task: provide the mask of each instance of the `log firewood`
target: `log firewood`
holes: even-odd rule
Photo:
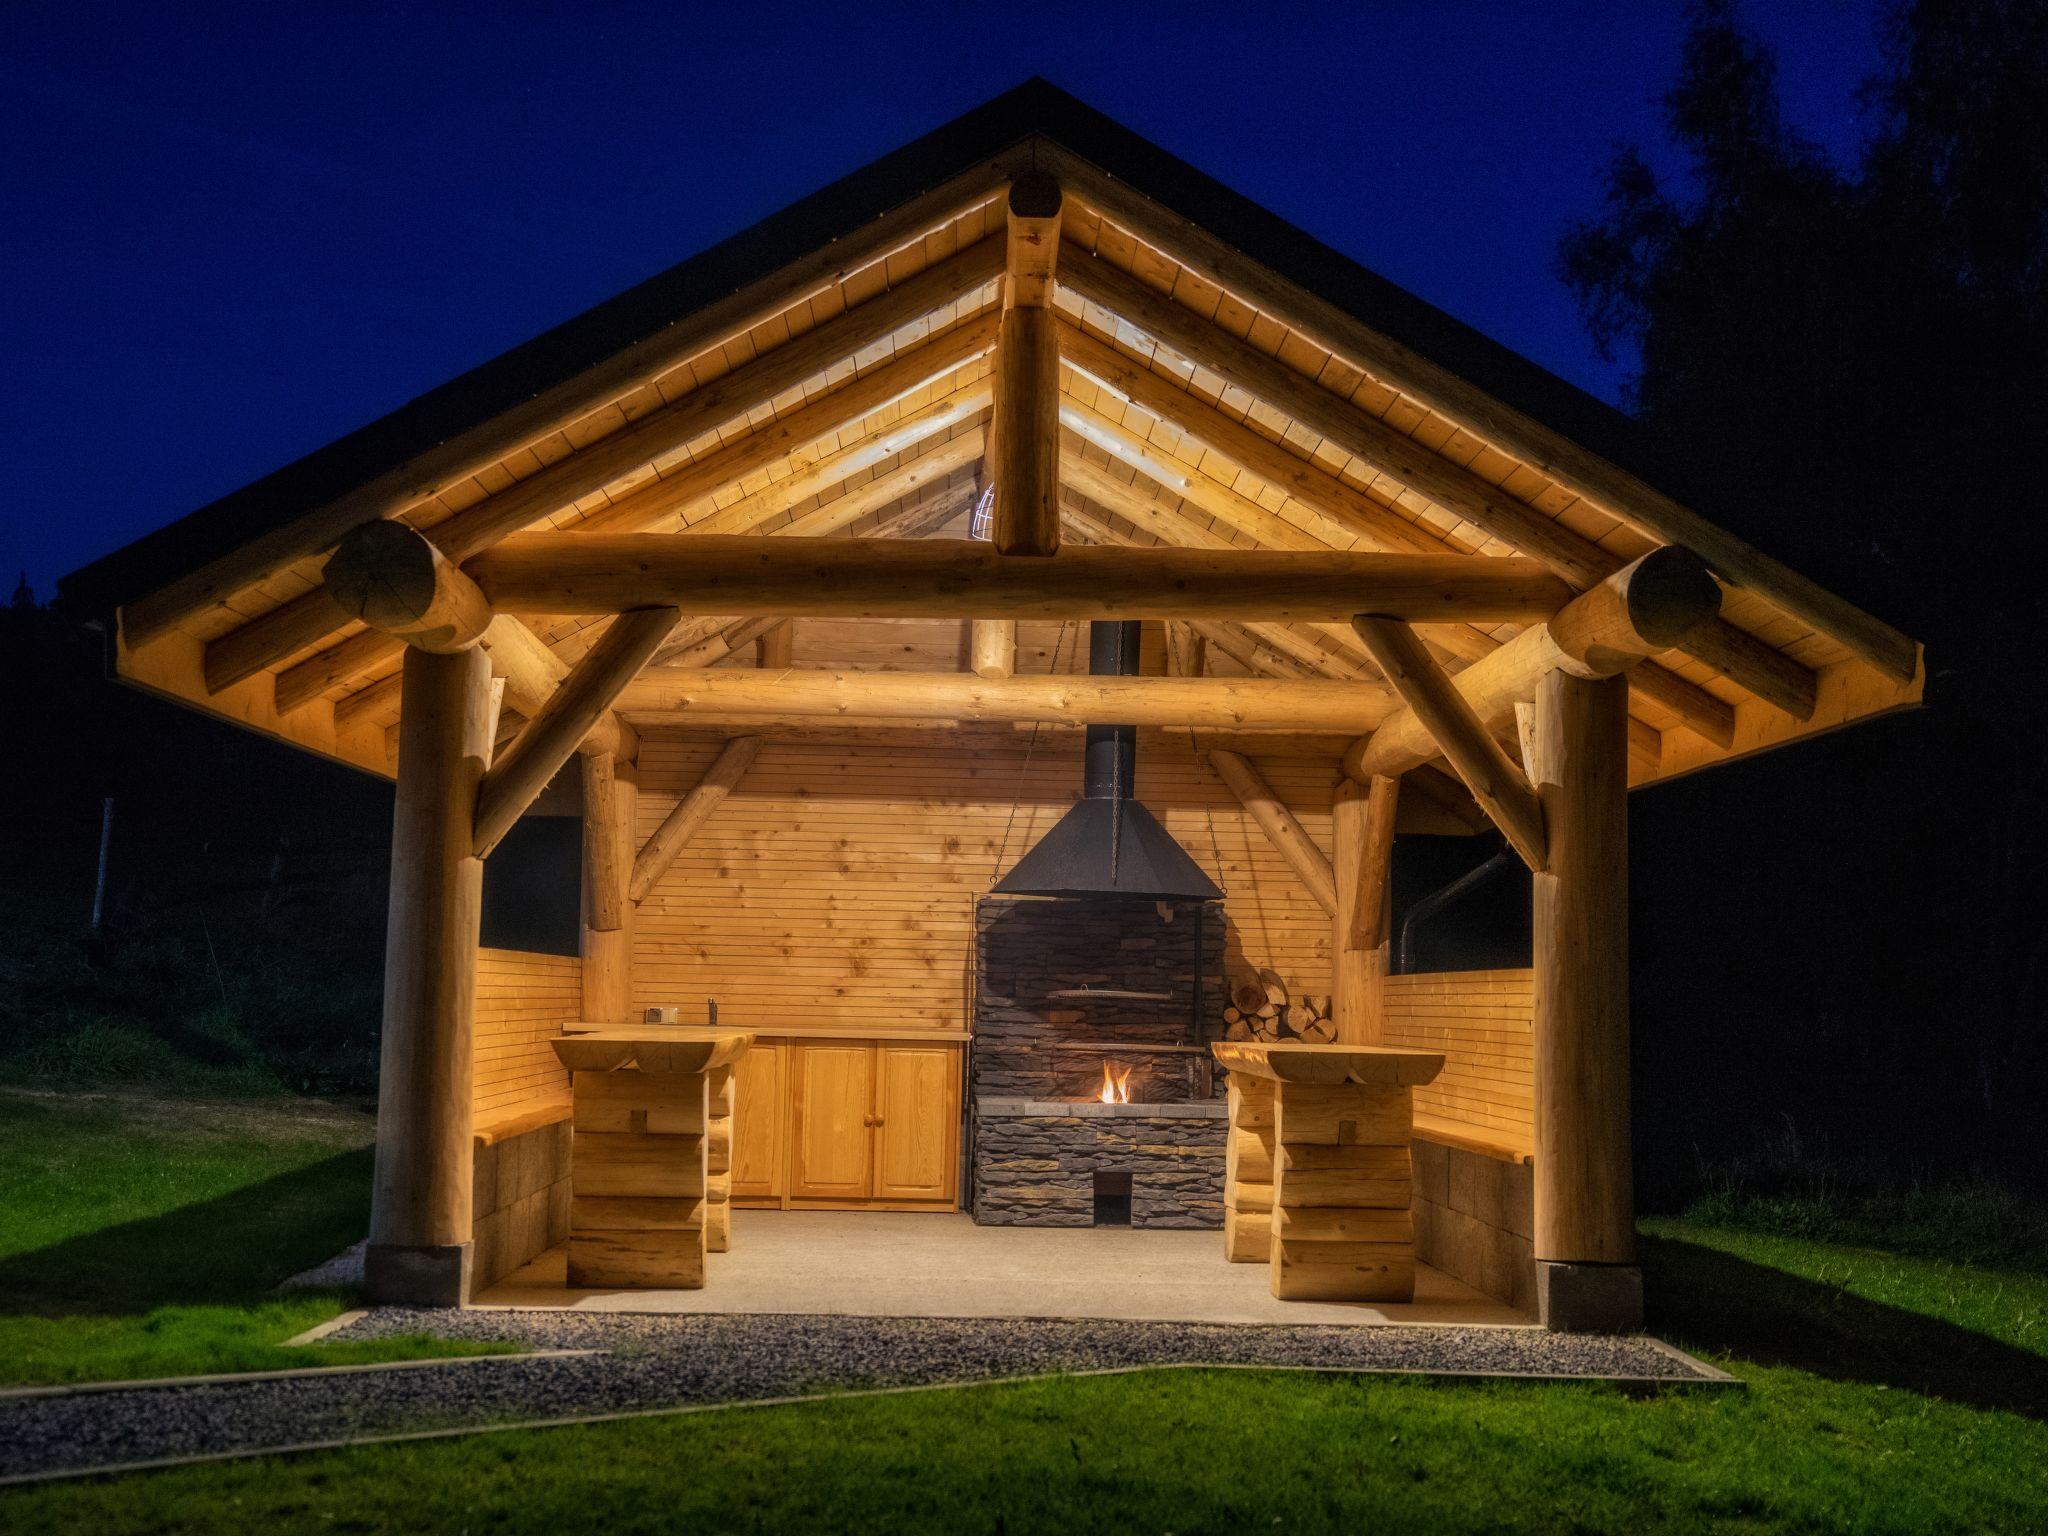
[[[1266,1002],[1266,994],[1263,987],[1256,978],[1242,978],[1232,984],[1231,1001],[1244,1014],[1256,1013]]]
[[[1310,1021],[1300,1032],[1300,1038],[1311,1043],[1333,1043],[1336,1036],[1335,1023],[1326,1016]]]
[[[1285,1005],[1289,998],[1289,991],[1285,983],[1276,972],[1266,968],[1261,968],[1258,973],[1258,982],[1269,1002],[1278,1005]]]

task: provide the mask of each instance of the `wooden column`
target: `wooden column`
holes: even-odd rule
[[[991,538],[998,552],[1012,555],[1051,556],[1059,547],[1058,490],[1058,331],[1051,303],[1063,199],[1058,183],[1044,175],[1028,172],[1015,179],[1009,191],[1004,306],[999,333],[990,456],[995,494]]]
[[[593,1023],[624,1024],[632,1017],[632,918],[635,904],[629,895],[629,876],[637,846],[633,827],[638,796],[630,764],[621,765],[611,753],[594,752],[583,755],[582,936],[582,1019]]]
[[[1537,1261],[1539,1311],[1546,1326],[1567,1331],[1614,1331],[1641,1327],[1641,1273],[1636,1267],[1630,1125],[1626,807],[1626,682],[1623,678],[1585,679],[1554,670],[1541,680],[1535,698],[1530,770],[1541,797],[1547,833],[1547,865],[1534,876],[1535,1080],[1534,1254]]]
[[[454,1306],[467,1302],[472,1240],[472,1169],[473,1019],[483,863],[472,848],[476,789],[490,759],[494,713],[489,662],[480,647],[444,653],[408,648],[404,656],[380,1058],[378,1132],[364,1288],[379,1303]]]
[[[781,670],[791,666],[793,654],[794,620],[785,620],[764,631],[755,641],[757,666],[762,669]]]
[[[1332,806],[1336,908],[1333,920],[1331,1014],[1339,1044],[1382,1044],[1385,1037],[1385,986],[1389,957],[1390,867],[1400,780],[1377,775],[1367,785],[1348,779],[1340,781]]]
[[[971,625],[971,662],[974,673],[981,678],[1006,678],[1015,674],[1016,624],[1014,620],[972,620]]]

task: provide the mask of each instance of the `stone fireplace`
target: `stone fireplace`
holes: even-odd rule
[[[972,1212],[980,1224],[1060,1226],[1218,1227],[1222,1224],[1226,1107],[1207,1044],[1221,1033],[1224,934],[1221,914],[1210,902],[1088,898],[985,897],[977,903],[971,1137]]]

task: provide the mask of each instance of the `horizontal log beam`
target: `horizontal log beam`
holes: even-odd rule
[[[1713,618],[1721,593],[1696,556],[1668,545],[1641,558],[1580,597],[1546,624],[1533,625],[1496,651],[1455,675],[1457,690],[1490,732],[1504,730],[1515,720],[1515,703],[1532,698],[1538,681],[1547,671],[1562,670],[1588,678],[1625,672],[1636,658],[1670,649]],[[1344,770],[1355,779],[1396,775],[1438,756],[1438,743],[1425,722],[1411,710],[1403,710],[1345,755]]]
[[[724,722],[931,720],[1097,724],[1323,732],[1370,727],[1391,711],[1390,693],[1377,683],[1215,678],[1032,676],[986,679],[963,673],[900,673],[800,670],[774,674],[728,668],[679,672],[651,667],[622,689],[615,706],[630,724],[651,726]]]
[[[402,522],[382,521],[362,525],[344,538],[325,566],[325,586],[341,612],[405,644],[435,652],[452,652],[476,646],[493,619],[491,609],[482,592],[424,536]]]
[[[587,536],[517,535],[463,567],[497,607],[517,613],[595,614],[658,606],[743,615],[890,618],[1013,618],[1075,620],[1186,617],[1325,622],[1367,610],[1408,621],[1528,622],[1548,617],[1571,598],[1569,587],[1534,562],[1517,558],[1082,547],[1048,558],[1002,556],[980,542],[955,540],[789,539],[659,535]]]

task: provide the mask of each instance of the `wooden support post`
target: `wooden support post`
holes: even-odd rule
[[[480,858],[487,855],[564,764],[675,625],[678,615],[674,609],[660,608],[623,613],[567,674],[560,686],[479,786],[476,811],[476,850]]]
[[[730,1251],[731,1173],[736,1095],[733,1067],[729,1065],[712,1068],[707,1075],[708,1088],[706,1145],[707,1187],[705,1207],[705,1234],[707,1251],[715,1253]]]
[[[1049,177],[1028,172],[1014,180],[1009,193],[1004,308],[998,342],[992,458],[995,493],[991,537],[996,550],[1007,555],[1050,556],[1059,548],[1058,485],[1058,330],[1051,303],[1063,199],[1058,184]]]
[[[1014,620],[972,620],[971,630],[972,670],[981,678],[1007,678],[1015,673],[1016,625]]]
[[[743,777],[762,745],[758,736],[744,736],[730,739],[698,784],[675,805],[633,860],[627,894],[634,903],[644,899],[705,821]]]
[[[1408,626],[1385,618],[1359,616],[1353,626],[1383,674],[1422,723],[1481,806],[1532,870],[1544,864],[1544,834],[1541,809],[1526,777],[1495,740],[1470,704]]]
[[[783,620],[764,630],[755,641],[757,667],[764,670],[783,670],[791,666],[793,653],[794,620]]]
[[[1336,909],[1333,920],[1331,1014],[1339,1044],[1382,1044],[1385,1037],[1385,983],[1389,962],[1390,870],[1400,779],[1378,776],[1367,785],[1345,778],[1338,786],[1332,807]]]
[[[583,1021],[621,1025],[630,1021],[632,1010],[632,921],[634,902],[628,888],[638,791],[629,766],[620,764],[611,753],[594,752],[583,755],[582,928],[581,1000]]]
[[[379,1083],[378,1135],[364,1287],[380,1303],[457,1306],[468,1300],[472,1234],[473,1019],[483,863],[473,849],[474,800],[491,753],[493,700],[489,662],[479,648],[446,653],[409,648],[405,656],[398,776],[395,796]]]
[[[1215,748],[1208,753],[1209,760],[1227,786],[1250,813],[1274,847],[1326,913],[1335,914],[1339,905],[1331,863],[1288,807],[1279,798],[1246,757],[1231,751]]]
[[[1548,863],[1534,878],[1535,1056],[1534,1254],[1537,1261],[1539,1313],[1546,1326],[1563,1331],[1623,1331],[1641,1327],[1641,1273],[1636,1267],[1630,1126],[1626,808],[1626,683],[1620,678],[1592,680],[1552,671],[1537,689],[1530,754],[1548,828]]]
[[[1181,620],[1167,619],[1164,624],[1169,676],[1198,677],[1205,674],[1207,637],[1197,625]]]

